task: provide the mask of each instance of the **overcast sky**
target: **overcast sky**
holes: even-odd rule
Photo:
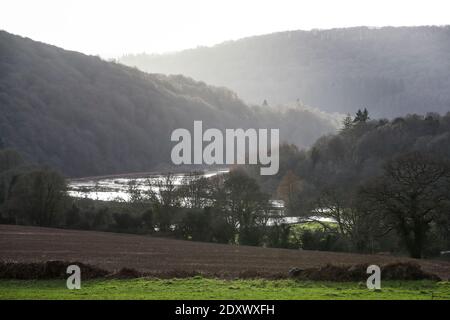
[[[160,53],[213,44],[249,36],[289,30],[359,26],[384,26],[441,25],[450,24],[450,0],[338,0],[289,0],[162,0],[156,1],[146,0],[0,0],[0,29],[65,48],[91,54],[98,54],[106,58],[119,56],[125,53]]]

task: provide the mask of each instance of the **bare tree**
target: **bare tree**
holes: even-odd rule
[[[180,191],[185,207],[199,209],[204,207],[208,202],[207,196],[208,180],[200,170],[196,172],[191,172],[185,175],[184,176],[181,181]]]
[[[171,173],[169,173],[163,176],[147,180],[148,188],[144,194],[145,197],[152,203],[153,209],[156,215],[157,225],[159,226],[159,230],[163,232],[169,232],[172,226],[174,217],[181,205],[181,200],[179,188],[177,181],[178,177]]]
[[[256,244],[258,241],[258,236],[256,231],[260,223],[265,223],[261,216],[267,213],[269,196],[261,191],[256,181],[243,172],[235,170],[229,173],[224,183],[224,190],[226,197],[226,211],[235,229],[239,231],[239,244]]]
[[[363,187],[361,194],[367,206],[382,216],[387,228],[395,229],[404,242],[412,258],[422,258],[423,251],[430,225],[447,211],[450,199],[450,170],[449,163],[434,157],[420,153],[415,152],[400,156],[388,162],[385,166],[383,175]]]
[[[358,200],[353,190],[349,189],[345,189],[334,186],[334,187],[324,188],[314,200],[310,211],[309,212],[308,220],[321,224],[323,228],[329,232],[336,230],[339,235],[348,239],[356,250],[361,252],[371,249],[369,239],[373,237],[376,230],[367,224],[374,216],[368,214],[358,206]],[[331,224],[321,221],[320,218],[328,218],[335,222],[335,226]]]
[[[61,206],[65,197],[66,185],[65,180],[61,175],[54,171],[48,170],[36,170],[24,173],[19,176],[13,186],[11,192],[7,201],[8,205],[8,210],[14,213],[16,217],[16,222],[27,223],[34,225],[45,226],[53,226],[57,221],[57,216],[61,211]]]

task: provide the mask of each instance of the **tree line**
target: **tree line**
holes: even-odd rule
[[[336,130],[337,124],[335,117],[312,110],[293,107],[282,112],[267,107],[247,106],[234,92],[222,87],[214,87],[180,75],[167,76],[160,74],[149,74],[115,63],[104,61],[99,58],[65,50],[16,36],[0,31],[0,136],[5,147],[14,148],[30,161],[39,164],[46,164],[70,177],[80,177],[120,173],[171,170],[170,152],[173,146],[170,141],[171,133],[178,128],[193,129],[194,120],[202,120],[205,128],[216,128],[222,130],[226,128],[281,128],[280,135],[281,139],[302,147],[309,146],[322,134]]]
[[[310,149],[300,150],[295,146],[286,144],[280,147],[280,170],[277,176],[260,176],[258,166],[239,167],[226,174],[206,178],[199,171],[188,174],[178,183],[176,175],[168,174],[159,179],[149,179],[144,191],[132,179],[128,186],[129,201],[100,201],[84,198],[71,198],[67,196],[65,178],[50,168],[30,166],[12,149],[0,150],[0,210],[2,223],[9,223],[159,235],[197,241],[319,250],[375,253],[379,252],[406,253],[415,258],[435,256],[450,247],[450,115],[429,114],[424,116],[412,115],[391,120],[371,119],[367,110],[359,110],[357,115],[345,118],[339,133],[322,137]],[[282,211],[270,199],[281,199],[285,202]],[[298,217],[296,223],[288,223],[283,216]]]
[[[119,61],[130,66],[135,66],[144,71],[168,74],[181,74],[202,80],[213,85],[223,85],[238,93],[241,98],[250,103],[277,105],[293,102],[299,98],[307,105],[319,107],[323,111],[344,113],[351,112],[363,105],[367,106],[375,117],[391,117],[403,116],[408,112],[421,114],[430,111],[447,112],[450,102],[449,79],[450,61],[447,54],[450,49],[450,26],[420,26],[416,27],[394,27],[372,28],[366,27],[338,28],[329,30],[289,31],[230,41],[210,47],[200,47],[175,53],[158,55],[140,54],[131,54],[121,57]]]
[[[339,250],[363,252],[408,252],[411,257],[418,258],[437,255],[450,247],[450,115],[428,114],[424,116],[412,115],[391,120],[370,120],[367,110],[359,110],[355,117],[347,116],[339,133],[322,137],[308,150],[300,150],[291,145],[282,146],[280,153],[280,172],[276,179],[258,178],[264,190],[269,190],[285,200],[289,215],[301,216],[315,221],[319,224],[322,240],[327,235],[334,235],[342,241]],[[316,218],[327,217],[336,222],[332,227]]]
[[[189,240],[248,245],[260,245],[277,242],[275,232],[268,236],[267,230],[272,229],[274,224],[282,218],[278,209],[274,209],[269,200],[269,195],[261,191],[257,183],[242,170],[235,170],[227,174],[206,178],[202,172],[193,172],[184,176],[180,185],[176,181],[178,177],[170,173],[157,180],[149,180],[145,190],[138,188],[135,180],[130,180],[128,187],[129,201],[101,201],[85,198],[72,198],[68,196],[65,178],[54,170],[27,165],[16,151],[9,149],[0,150],[0,223],[96,230],[148,234],[155,234]]]

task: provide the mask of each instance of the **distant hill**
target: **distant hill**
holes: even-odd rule
[[[213,87],[182,76],[166,76],[158,74],[149,74],[118,64],[104,61],[99,58],[65,50],[0,31],[0,146],[15,148],[34,163],[51,165],[69,176],[81,176],[143,171],[170,166],[170,151],[173,145],[170,141],[170,134],[174,128],[193,128],[193,120],[204,120],[204,127],[224,128],[255,127],[280,128],[281,139],[303,147],[311,144],[322,134],[335,131],[337,124],[335,117],[311,109],[296,107],[288,108],[282,112],[275,112],[269,107],[249,107],[240,100],[235,93],[225,88]]]
[[[342,29],[283,32],[231,41],[211,47],[203,47],[172,54],[160,55],[128,55],[121,58],[119,62],[150,72],[160,72],[168,74],[181,74],[216,85],[227,86],[249,103],[261,103],[265,99],[272,105],[300,99],[305,104],[315,106],[327,112],[353,113],[356,109],[367,107],[374,117],[393,117],[413,113],[423,114],[429,111],[444,113],[450,110],[450,26],[442,27],[386,27],[377,29],[364,27]]]

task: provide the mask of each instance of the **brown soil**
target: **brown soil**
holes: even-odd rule
[[[81,231],[47,228],[6,225],[0,225],[0,260],[7,262],[46,262],[51,260],[70,261],[77,261],[104,269],[110,272],[116,272],[124,268],[123,276],[129,276],[131,268],[139,272],[158,275],[194,275],[198,274],[247,278],[257,276],[278,278],[286,274],[294,267],[303,269],[324,267],[329,264],[339,266],[377,264],[381,266],[398,262],[415,262],[426,272],[435,274],[444,279],[450,279],[450,263],[445,261],[419,260],[382,255],[367,255],[300,250],[274,249],[245,246],[238,246],[196,242],[160,238],[145,236],[88,231]]]
[[[77,265],[80,269],[83,279],[90,279],[104,277],[108,275],[108,271],[79,262],[50,261],[42,262],[33,262],[29,263],[25,262],[4,262],[0,261],[0,279],[64,279],[68,277],[67,268],[70,265]]]
[[[360,265],[344,266],[327,265],[317,268],[311,268],[303,270],[295,269],[294,272],[290,272],[292,278],[300,280],[329,281],[337,281],[341,282],[350,281],[363,281],[368,278],[367,269],[369,265],[367,264],[358,264]],[[419,264],[412,262],[397,262],[385,265],[381,267],[381,275],[383,280],[431,280],[436,281],[440,280],[437,275],[423,271]]]

